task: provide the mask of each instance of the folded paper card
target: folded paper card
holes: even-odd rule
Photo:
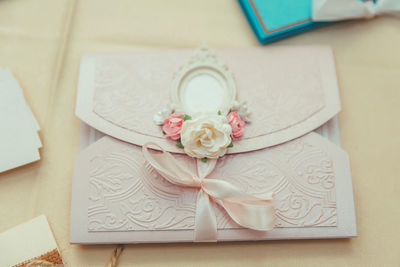
[[[71,212],[71,243],[120,243],[247,240],[346,237],[355,236],[355,220],[350,171],[347,154],[340,149],[336,119],[331,119],[341,110],[332,52],[328,47],[278,47],[276,48],[226,49],[213,52],[207,49],[152,52],[112,55],[92,55],[82,58],[76,113],[86,123],[107,135],[94,143],[94,130],[85,130],[80,141],[84,148],[75,160]],[[317,131],[324,134],[310,133],[322,125]]]
[[[18,83],[12,75],[9,69],[0,70],[0,123],[3,129],[0,135],[0,172],[6,171],[14,168],[20,166],[39,160],[40,156],[38,149],[42,146],[38,133],[40,128],[34,116],[26,102],[21,88]]]
[[[297,34],[309,30],[325,25],[327,23],[312,21],[312,8],[313,0],[238,0],[241,7],[249,23],[260,43],[264,44]]]
[[[17,267],[32,266],[45,266],[62,265],[63,262],[52,233],[48,223],[46,217],[42,215],[2,233],[0,233],[0,249],[1,253],[0,262],[0,266],[13,266]]]

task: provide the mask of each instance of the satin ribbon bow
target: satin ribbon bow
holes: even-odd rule
[[[204,242],[217,241],[217,224],[215,214],[211,204],[215,202],[224,208],[229,216],[238,224],[246,228],[262,231],[267,231],[273,229],[275,216],[273,205],[271,201],[273,197],[273,193],[269,193],[261,198],[254,197],[243,192],[229,182],[222,180],[205,178],[212,172],[216,164],[217,160],[210,159],[205,163],[197,159],[198,174],[193,174],[178,163],[173,156],[154,143],[146,143],[142,148],[143,155],[146,160],[160,175],[173,184],[184,187],[192,187],[199,188],[195,218],[194,240],[197,242]],[[150,147],[156,147],[163,153],[155,152],[150,152]]]
[[[382,14],[387,14],[400,15],[400,0],[377,0],[375,4],[373,1],[347,0],[313,0],[312,20],[317,21],[335,21],[351,19],[364,18],[371,18],[377,15]]]

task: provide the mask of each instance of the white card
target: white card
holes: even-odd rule
[[[4,171],[36,161],[40,159],[40,155],[38,150],[42,145],[41,141],[37,132],[40,128],[38,123],[33,115],[24,98],[22,90],[8,69],[0,70],[0,125],[2,129],[0,133],[0,172]]]
[[[54,238],[49,225],[45,216],[42,215],[38,217],[10,229],[0,234],[0,249],[1,253],[0,262],[0,266],[13,266],[25,263],[27,263],[33,259],[50,261],[55,264],[60,264],[62,261]]]

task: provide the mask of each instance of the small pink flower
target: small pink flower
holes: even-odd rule
[[[166,136],[174,140],[178,140],[180,138],[180,134],[183,122],[184,121],[181,115],[177,113],[173,113],[166,118],[162,127],[162,129]]]
[[[244,122],[239,116],[236,111],[231,111],[227,116],[228,122],[231,126],[232,130],[231,136],[234,138],[237,138],[243,135],[243,128],[245,124],[245,120]]]

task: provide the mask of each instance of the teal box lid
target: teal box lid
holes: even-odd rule
[[[248,20],[260,43],[264,44],[270,42],[315,28],[320,26],[327,25],[328,23],[312,21],[312,0],[238,0],[240,5]]]

